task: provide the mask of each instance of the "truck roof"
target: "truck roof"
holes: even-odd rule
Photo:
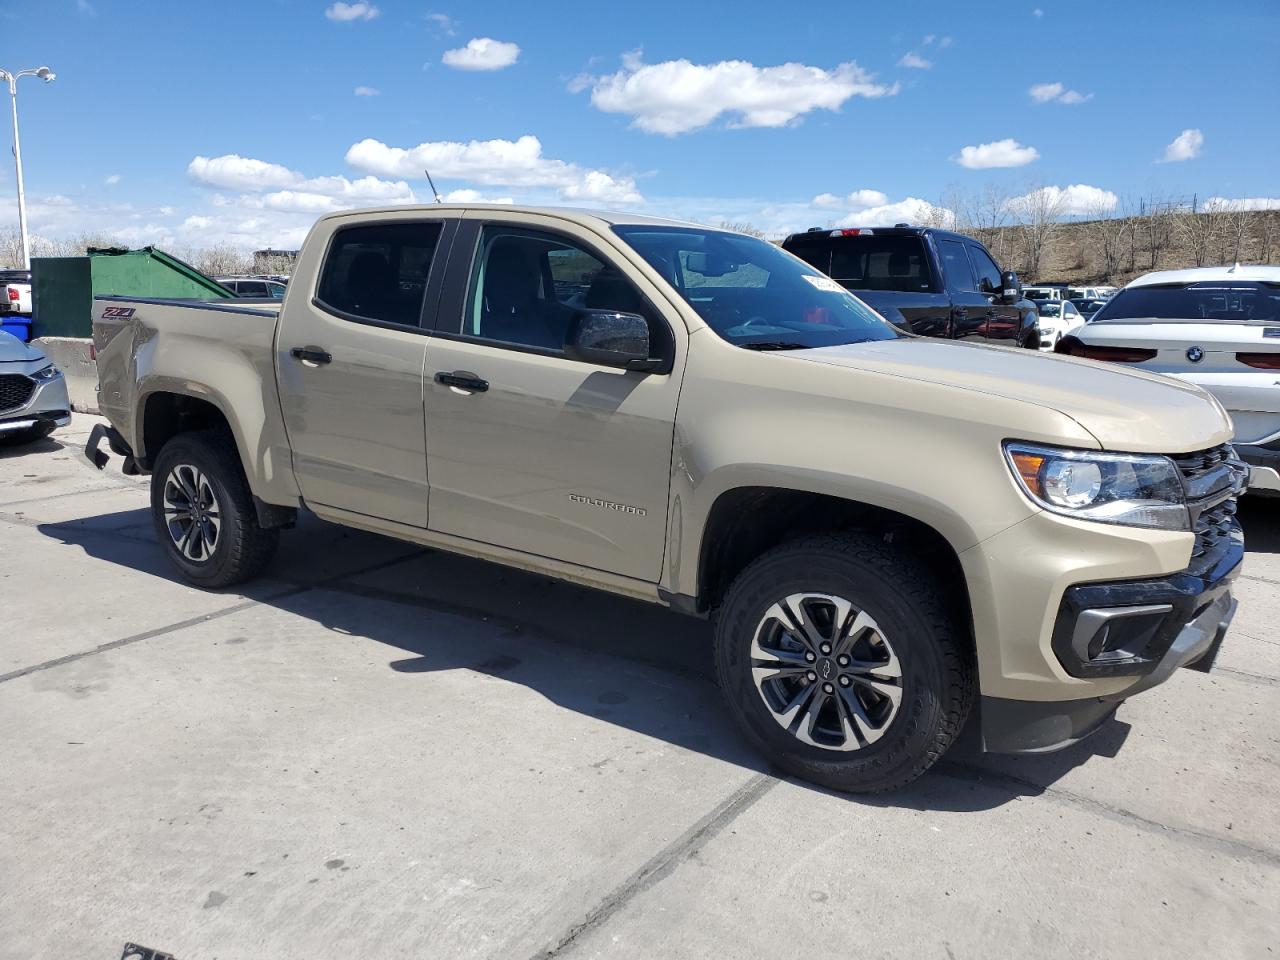
[[[446,204],[417,204],[355,209],[326,214],[319,221],[335,220],[352,217],[366,217],[372,214],[391,213],[402,213],[406,211],[431,212],[451,212],[460,213],[473,210],[489,210],[497,212],[538,214],[582,223],[594,221],[614,225],[656,225],[660,226],[705,227],[701,224],[669,218],[652,217],[629,212],[609,211],[568,207],[509,204],[482,204],[476,203]]]
[[[931,235],[957,240],[974,239],[958,232],[937,227],[913,226],[900,224],[890,227],[875,226],[869,227],[860,227],[851,225],[843,227],[814,228],[787,236],[783,242],[786,244],[808,240],[816,241],[849,238],[872,235],[879,236],[920,236]]]

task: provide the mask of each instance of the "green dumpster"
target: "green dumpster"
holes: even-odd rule
[[[186,263],[151,246],[136,250],[119,248],[89,249],[87,256],[39,258],[32,259],[33,314],[32,337],[91,337],[91,314],[94,297],[112,295],[145,298],[212,300],[234,297],[234,293]]]

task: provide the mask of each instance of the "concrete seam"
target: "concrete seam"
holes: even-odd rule
[[[275,592],[258,599],[249,599],[218,610],[182,621],[159,627],[100,645],[94,648],[67,655],[0,675],[0,684],[25,676],[138,642],[171,633],[240,612],[258,604],[268,603],[305,593],[323,586],[327,581],[321,581],[315,584],[292,586],[285,590]],[[419,556],[426,551],[416,550],[393,559],[380,562],[359,570],[344,573],[331,578],[335,580],[350,576],[359,576],[382,569]]]
[[[682,863],[694,855],[740,815],[780,782],[768,774],[756,774],[680,836],[664,847],[597,904],[583,919],[573,925],[549,948],[533,955],[533,960],[550,960],[570,950],[582,935],[602,925],[638,895],[653,887],[668,876]]]
[[[944,761],[934,766],[934,772],[950,778],[979,783],[987,779],[1034,790],[1050,799],[1091,812],[1118,823],[1137,827],[1145,832],[1169,835],[1189,841],[1199,846],[1272,867],[1280,866],[1280,853],[1272,850],[1215,834],[1167,824],[1143,816],[1127,809],[1056,787],[1044,785],[1009,774],[984,769],[959,762]]]

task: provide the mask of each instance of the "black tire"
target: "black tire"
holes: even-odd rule
[[[50,436],[55,429],[55,425],[51,422],[45,422],[21,431],[17,431],[0,435],[0,447],[13,447],[27,445]]]
[[[775,548],[755,560],[732,583],[719,610],[715,630],[715,656],[719,681],[733,716],[748,740],[774,764],[797,777],[843,792],[872,793],[898,788],[918,778],[945,753],[963,728],[975,698],[975,675],[968,631],[942,598],[928,571],[875,535],[850,534],[807,537]],[[895,713],[883,709],[884,724],[873,742],[857,736],[858,749],[841,750],[809,745],[781,725],[752,676],[752,641],[771,606],[797,593],[838,595],[873,618],[901,668],[899,701]],[[844,703],[832,703],[838,714]]]
[[[260,528],[251,495],[234,441],[225,430],[206,430],[178,435],[165,444],[154,462],[151,483],[151,510],[156,536],[167,556],[185,580],[205,589],[225,588],[255,577],[265,569],[278,546],[279,530]],[[165,512],[165,488],[174,469],[180,467],[193,467],[202,474],[216,498],[220,525],[211,551],[202,559],[191,559],[183,554],[170,531]]]

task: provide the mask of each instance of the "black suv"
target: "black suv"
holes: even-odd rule
[[[1002,272],[986,248],[973,238],[942,229],[898,225],[890,228],[816,229],[786,237],[781,247],[832,277],[901,329],[925,336],[1039,348],[1035,305],[1024,298],[1016,273]]]

